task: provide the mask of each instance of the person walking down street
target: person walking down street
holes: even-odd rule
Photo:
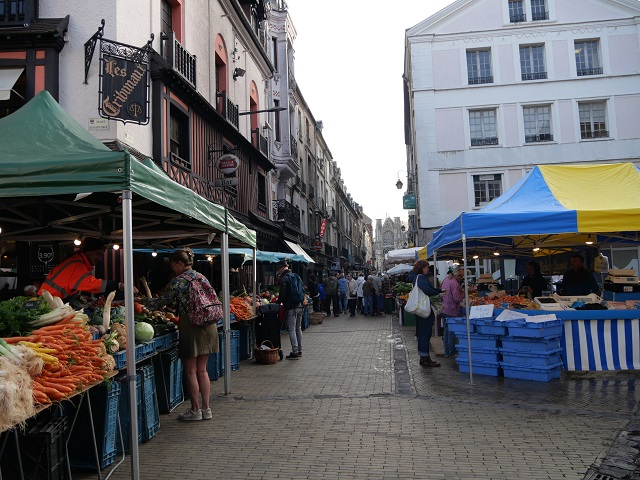
[[[418,352],[420,356],[420,365],[427,367],[440,367],[440,364],[431,359],[429,350],[435,316],[432,310],[427,318],[416,315],[416,322],[419,326],[418,331]],[[443,293],[443,290],[435,288],[428,280],[427,275],[429,268],[429,263],[425,260],[419,260],[414,264],[413,269],[407,278],[415,287],[416,283],[419,289],[428,296],[437,295]]]
[[[450,270],[446,278],[442,284],[442,289],[446,292],[443,296],[442,301],[443,306],[442,313],[444,324],[444,331],[443,335],[444,351],[445,357],[452,357],[456,354],[455,341],[455,334],[449,330],[446,319],[450,317],[461,317],[461,304],[463,297],[462,291],[460,285],[460,281],[463,276],[463,269],[458,267]]]
[[[166,305],[172,305],[176,307],[179,315],[179,355],[183,362],[184,378],[191,406],[187,411],[179,416],[179,420],[188,421],[209,420],[213,417],[210,405],[210,380],[206,368],[209,354],[219,352],[219,343],[216,323],[206,326],[193,326],[190,320],[190,284],[194,280],[209,284],[208,280],[201,274],[193,269],[194,254],[190,249],[186,248],[182,250],[175,250],[169,257],[169,265],[175,277],[168,284],[163,294],[157,298],[147,300],[143,303],[150,309],[159,309]],[[202,396],[202,404],[199,403],[198,394]]]
[[[370,274],[367,279],[362,286],[363,296],[364,313],[365,317],[370,316],[374,316],[375,290],[374,281],[374,277]]]
[[[356,306],[357,302],[358,290],[358,285],[357,281],[353,278],[351,274],[347,274],[347,286],[348,304],[348,308],[350,313],[350,317],[355,317]]]
[[[340,274],[338,280],[339,303],[340,307],[341,313],[346,313],[348,309],[348,304],[347,285],[348,281],[346,277],[342,274]]]
[[[357,303],[356,307],[359,312],[359,313],[363,314],[364,312],[363,299],[363,292],[362,290],[364,282],[365,284],[365,279],[363,273],[359,273],[357,280]]]
[[[320,294],[318,286],[317,278],[315,274],[310,274],[308,278],[307,288],[309,295],[312,300],[312,308],[313,312],[320,312]]]
[[[286,358],[290,360],[299,359],[302,355],[302,315],[303,309],[300,301],[294,298],[294,282],[299,283],[301,288],[302,283],[299,277],[294,273],[289,270],[286,260],[281,260],[275,264],[279,280],[279,295],[278,300],[285,310],[285,316],[287,323],[289,332],[292,351]]]
[[[384,305],[383,286],[383,282],[382,275],[383,274],[379,273],[373,276],[373,282],[375,290],[373,308],[376,315],[384,315]]]
[[[337,280],[334,272],[330,272],[328,278],[324,280],[323,284],[325,293],[325,311],[327,316],[331,316],[331,308],[333,305],[333,313],[336,318],[340,315],[340,310],[338,294],[338,280]]]

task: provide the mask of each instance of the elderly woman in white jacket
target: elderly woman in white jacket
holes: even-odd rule
[[[363,291],[363,285],[365,281],[364,275],[360,272],[356,281],[357,283],[357,310],[361,313],[363,313],[363,296],[364,298]]]

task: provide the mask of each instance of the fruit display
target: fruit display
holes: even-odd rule
[[[503,308],[506,303],[510,309],[527,310],[535,310],[539,309],[539,306],[531,300],[523,297],[510,295],[504,295],[491,298],[489,296],[481,297],[476,296],[470,299],[471,306],[488,305],[493,305],[497,308]]]

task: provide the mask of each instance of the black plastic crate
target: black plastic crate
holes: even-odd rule
[[[38,420],[23,433],[19,433],[19,446],[25,480],[66,480],[68,477],[67,473],[65,441],[69,422],[66,416],[47,419]],[[0,465],[5,479],[20,478],[19,468],[16,456],[10,453],[15,451],[14,437],[11,433]]]
[[[117,422],[119,410],[119,400],[121,392],[121,384],[115,381],[111,381],[92,388],[81,405],[69,442],[69,454],[71,466],[75,468],[88,469],[101,469],[113,463],[116,458],[116,442]],[[91,438],[91,428],[87,405],[90,398],[99,458],[97,466]]]
[[[239,360],[242,361],[251,358],[254,343],[253,338],[253,325],[251,321],[244,321],[242,322],[237,322],[231,326],[233,331],[237,331],[239,335]]]

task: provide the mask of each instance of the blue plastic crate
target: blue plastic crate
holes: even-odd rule
[[[123,350],[112,354],[115,362],[115,369],[117,370],[121,370],[125,368],[126,366],[126,351]]]
[[[560,336],[537,338],[515,337],[506,336],[501,339],[502,346],[504,349],[524,352],[546,352],[560,348]]]
[[[563,320],[552,320],[544,322],[527,322],[523,319],[507,321],[508,332],[508,336],[534,338],[542,338],[562,335],[563,327]]]
[[[231,360],[231,370],[234,371],[239,370],[240,366],[240,331],[230,331],[230,338]]]
[[[129,385],[125,376],[119,381],[121,388],[119,402],[120,426],[122,433],[122,440],[119,432],[117,432],[116,449],[119,454],[123,452],[121,443],[124,444],[124,451],[130,453],[130,422],[131,417],[129,405]],[[140,375],[140,368],[137,371],[138,376],[136,384],[137,414],[138,436],[138,443],[142,443],[142,383]]]
[[[225,364],[224,359],[225,351],[224,332],[220,330],[218,333],[219,339],[219,377],[224,376],[225,372]]]
[[[486,363],[473,360],[472,367],[473,365],[473,373],[481,375],[493,376],[495,377],[500,376],[501,373],[500,362]],[[459,370],[462,373],[469,373],[469,364],[468,360],[464,360],[457,358],[456,360],[458,364]]]
[[[170,346],[170,336],[169,334],[165,334],[154,338],[153,340],[154,344],[154,351],[164,350]]]
[[[239,357],[240,361],[249,359],[252,355],[253,345],[253,327],[252,322],[248,321],[241,322],[237,322],[232,325],[233,331],[237,331],[239,335]]]
[[[160,424],[156,389],[154,369],[152,365],[147,365],[140,368],[142,380],[142,386],[143,398],[142,407],[143,419],[142,442],[150,440],[157,432]]]
[[[470,335],[471,339],[471,344],[472,348],[497,348],[499,345],[499,339],[497,335],[491,335],[473,334]],[[468,340],[466,332],[455,335],[460,343],[458,345],[468,349]]]
[[[447,317],[447,325],[449,331],[457,334],[460,333],[467,333],[467,325],[465,317]],[[472,322],[470,328],[470,333],[476,333],[475,326]]]
[[[169,343],[170,345],[177,344],[179,339],[179,332],[177,329],[176,331],[169,334]]]
[[[180,404],[184,401],[184,397],[182,385],[183,369],[181,360],[178,358],[175,364],[173,372],[172,386],[170,391],[173,395],[170,400],[169,410],[172,411]]]
[[[546,382],[560,377],[562,368],[562,363],[551,365],[547,367],[527,367],[520,365],[507,364],[503,362],[501,365],[503,369],[505,378],[510,378],[535,381]]]
[[[474,319],[473,321],[475,325],[476,332],[480,334],[491,335],[506,335],[507,331],[507,327],[505,323],[500,321],[497,321],[491,318],[487,318],[483,319]]]
[[[218,351],[218,353],[213,353],[209,354],[207,365],[207,370],[209,377],[210,381],[216,381],[220,378],[221,374],[221,355]]]
[[[560,348],[546,352],[526,352],[503,349],[499,349],[504,363],[520,365],[532,367],[547,367],[555,364],[562,363],[561,353],[563,349]]]
[[[155,343],[152,339],[152,341],[136,344],[135,349],[135,353],[136,363],[141,361],[149,357],[155,353]]]
[[[158,409],[160,413],[170,413],[177,405],[183,401],[182,378],[182,365],[178,355],[178,350],[175,348],[161,353],[154,358],[154,368]]]
[[[496,363],[500,361],[498,356],[499,352],[499,348],[479,348],[473,347],[472,343],[472,358],[474,362],[476,361],[486,363]],[[469,351],[466,346],[459,345],[457,346],[458,352],[458,359],[463,360],[468,362],[468,357]]]

